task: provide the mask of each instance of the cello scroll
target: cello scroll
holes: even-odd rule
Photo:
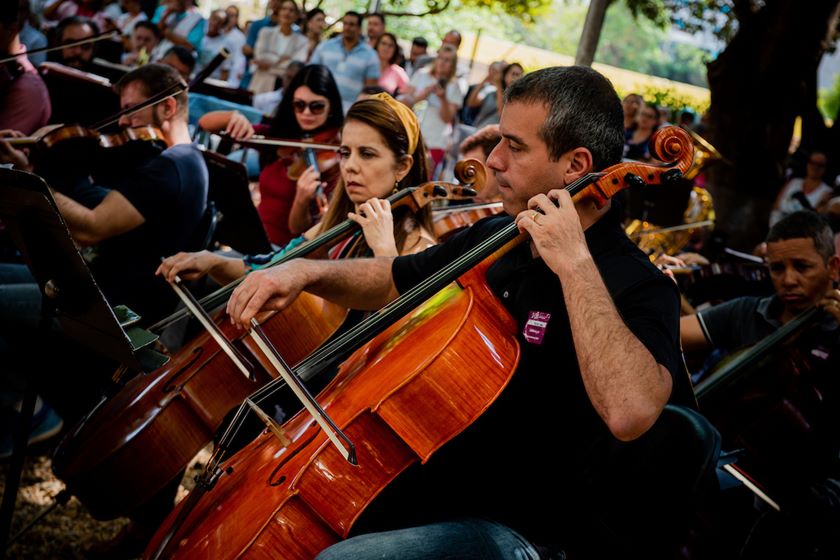
[[[659,130],[653,135],[652,142],[654,155],[664,164],[648,164],[641,162],[625,162],[606,169],[597,179],[580,192],[579,198],[592,198],[598,208],[602,208],[611,197],[628,186],[652,185],[671,181],[684,175],[692,165],[694,157],[694,147],[690,135],[679,127],[671,126]]]

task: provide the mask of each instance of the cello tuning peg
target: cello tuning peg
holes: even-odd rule
[[[663,183],[672,183],[679,180],[683,178],[682,172],[678,169],[672,169],[662,172],[661,179]]]
[[[624,176],[625,182],[631,186],[636,188],[645,186],[645,181],[638,175],[629,173]]]
[[[448,193],[447,189],[442,185],[438,184],[436,184],[433,188],[433,195],[436,197],[447,197]]]

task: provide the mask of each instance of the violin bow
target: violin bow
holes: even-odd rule
[[[88,38],[70,42],[64,44],[38,48],[14,54],[0,60],[0,64],[2,64],[14,60],[19,57],[42,52],[51,52],[57,50],[78,46],[111,38],[120,35],[119,31],[115,30],[101,33]]]
[[[117,122],[124,116],[128,116],[154,105],[190,89],[201,83],[215,71],[230,55],[229,51],[223,47],[216,56],[187,84],[181,81],[174,84],[144,101],[133,106],[128,107],[109,117],[91,126],[94,130],[99,131]]]

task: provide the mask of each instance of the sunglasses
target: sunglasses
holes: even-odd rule
[[[302,100],[294,100],[292,104],[293,108],[296,113],[303,113],[306,109],[308,107],[311,114],[316,115],[323,113],[327,107],[327,103],[323,101],[318,101],[306,102]]]

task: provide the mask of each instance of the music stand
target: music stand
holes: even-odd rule
[[[259,215],[253,203],[248,186],[247,174],[243,165],[214,152],[204,150],[203,154],[208,170],[209,177],[208,200],[212,201],[221,215],[213,237],[213,241],[226,245],[243,254],[252,255],[269,253],[272,248]]]
[[[135,372],[150,371],[164,364],[169,358],[147,347],[158,337],[133,325],[140,319],[126,308],[111,309],[74,244],[46,183],[36,175],[0,167],[0,218],[39,286],[43,296],[42,301],[40,334],[47,334],[54,316],[58,319],[66,336],[122,364]],[[24,462],[28,433],[34,410],[37,391],[33,383],[27,379],[19,425],[14,434],[14,448],[0,511],[0,546],[5,551]]]
[[[659,185],[647,185],[643,187],[633,187],[627,190],[627,215],[630,220],[637,219],[655,224],[659,227],[669,227],[683,224],[686,210],[693,185],[690,180],[681,179],[667,184]]]
[[[97,285],[81,255],[74,245],[68,229],[45,182],[37,175],[8,169],[0,169],[0,217],[39,286],[50,309],[43,309],[41,313],[49,313],[57,318],[66,336],[118,362],[134,372],[150,371],[165,363],[163,355],[147,348],[157,337],[134,325],[140,318],[127,309],[119,306],[112,309]]]
[[[110,81],[106,78],[52,62],[46,62],[39,66],[39,72],[48,90],[52,107],[50,123],[74,123],[89,124],[97,122],[120,111],[120,98],[113,89]]]

